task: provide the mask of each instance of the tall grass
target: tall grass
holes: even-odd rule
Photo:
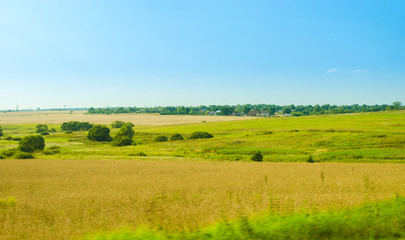
[[[224,221],[213,226],[199,231],[186,231],[179,233],[172,233],[143,229],[139,229],[134,231],[128,230],[121,230],[116,232],[91,235],[83,238],[83,240],[125,240],[146,239],[161,240],[176,239],[189,240],[193,239],[206,240],[230,240],[251,239],[274,240],[295,239],[299,240],[350,239],[401,239],[405,237],[405,198],[398,198],[390,201],[363,205],[360,207],[336,211],[309,213],[295,213],[283,216],[271,214],[264,214],[260,216],[249,218],[241,216],[237,220],[231,221]]]

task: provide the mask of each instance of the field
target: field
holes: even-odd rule
[[[79,239],[88,234],[111,231],[125,227],[136,229],[140,227],[161,231],[177,232],[196,231],[220,222],[268,213],[283,217],[304,212],[309,214],[355,207],[362,204],[386,200],[405,195],[405,164],[399,164],[405,162],[405,111],[288,118],[262,118],[258,119],[215,117],[185,119],[181,120],[182,116],[174,116],[168,120],[167,116],[147,115],[96,115],[97,119],[80,113],[73,113],[74,118],[65,113],[60,116],[32,115],[0,115],[0,121],[4,136],[0,141],[0,147],[3,151],[17,147],[18,143],[12,139],[35,133],[36,123],[46,123],[57,131],[45,137],[46,145],[45,151],[34,154],[36,159],[17,160],[10,158],[0,160],[0,239]],[[134,123],[136,146],[114,147],[107,143],[95,143],[86,139],[86,132],[75,132],[68,134],[60,130],[60,122],[74,120],[108,124],[115,120],[130,121]],[[154,136],[181,133],[185,138],[193,132],[203,130],[215,135],[212,139],[154,142]],[[264,154],[264,162],[251,162],[250,157],[258,150]],[[405,219],[400,219],[398,223],[405,233]],[[311,157],[316,163],[307,163]],[[141,151],[147,156],[137,156]],[[118,129],[112,129],[112,137]]]

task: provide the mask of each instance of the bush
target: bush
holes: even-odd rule
[[[119,131],[114,138],[113,142],[112,143],[113,146],[122,146],[131,145],[133,141],[132,139],[134,134],[134,131],[130,125],[125,123],[125,124],[122,125]]]
[[[134,124],[130,122],[116,121],[115,121],[110,125],[114,128],[120,128],[125,125],[129,126],[130,127],[134,127]]]
[[[5,156],[4,155],[0,155],[0,159],[5,159]]]
[[[4,150],[2,153],[2,155],[7,156],[5,157],[10,157],[14,155],[17,150],[15,149],[6,149],[8,150]]]
[[[137,152],[139,153],[131,153],[127,155],[129,156],[148,156],[146,154],[142,152]]]
[[[48,131],[53,133],[57,131],[53,128],[52,128]]]
[[[29,152],[31,153],[37,150],[43,150],[45,146],[45,141],[43,137],[39,135],[30,135],[32,136],[27,136],[22,139],[19,143],[18,150],[22,151],[23,152]]]
[[[3,134],[2,131],[3,131],[0,125],[0,137],[4,135]]]
[[[252,161],[261,162],[263,161],[263,156],[261,152],[259,151],[255,153],[254,153],[252,157],[251,158]]]
[[[48,132],[48,126],[44,124],[40,124],[36,125],[36,133]]]
[[[40,135],[45,136],[43,135],[48,135],[50,134],[46,131],[42,131],[44,132],[40,132]]]
[[[110,129],[104,125],[94,125],[89,131],[87,137],[89,140],[101,142],[112,141],[112,139],[110,135],[109,136],[110,130]]]
[[[3,138],[5,139],[3,140],[12,140],[12,136],[7,136]]]
[[[31,159],[35,158],[33,154],[26,152],[17,152],[14,156],[15,159]]]
[[[111,123],[111,126],[114,128],[120,128],[126,123],[122,121],[115,121]]]
[[[20,137],[12,137],[11,140],[14,141],[19,141],[23,139]]]
[[[75,121],[71,121],[69,122],[64,122],[61,126],[61,130],[66,131],[86,131],[92,128],[94,126],[88,122],[81,122]]]
[[[314,163],[315,162],[313,158],[314,157],[310,155],[307,159],[306,162],[310,163]]]
[[[194,132],[187,138],[192,139],[198,139],[209,138],[213,138],[213,135],[209,134],[211,133],[201,131],[197,131],[195,132]]]
[[[72,134],[74,132],[70,131],[66,131],[65,134]]]
[[[177,133],[175,134],[172,136],[171,135],[170,141],[181,140],[183,140],[184,139],[182,135]]]
[[[157,142],[164,142],[168,140],[169,139],[165,136],[162,135],[155,137],[154,141]]]

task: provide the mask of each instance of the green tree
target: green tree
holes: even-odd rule
[[[159,136],[157,136],[154,140],[154,141],[159,142],[164,142],[168,140],[169,139],[165,136],[161,135]]]
[[[43,137],[38,135],[33,135],[29,136],[25,136],[22,140],[19,141],[18,151],[19,150],[23,152],[29,152],[31,153],[35,151],[36,150],[43,150],[45,146],[45,141]]]
[[[37,124],[36,127],[36,133],[48,132],[48,126],[45,124]]]
[[[107,126],[103,125],[94,125],[89,131],[87,137],[89,140],[101,142],[112,141],[112,139],[110,135],[109,136],[110,130]]]
[[[291,108],[289,107],[285,107],[282,109],[282,113],[285,114],[290,114],[291,112]]]
[[[259,151],[258,151],[252,155],[251,159],[252,161],[261,162],[263,161],[263,156],[261,152]]]
[[[122,121],[115,121],[111,123],[111,126],[114,128],[120,128],[126,123]]]
[[[394,103],[392,104],[394,109],[397,110],[401,108],[402,104],[400,101],[394,101],[396,102],[392,102]]]
[[[2,131],[3,131],[0,125],[0,137],[4,135],[3,134]]]
[[[117,146],[122,146],[131,145],[133,141],[134,131],[131,126],[130,124],[123,124],[117,134],[115,136],[113,140],[112,145]]]
[[[251,106],[249,105],[243,105],[242,109],[243,113],[247,114],[251,109]]]
[[[221,114],[221,115],[225,115],[227,116],[232,114],[234,110],[234,107],[228,106],[223,106],[220,108]]]

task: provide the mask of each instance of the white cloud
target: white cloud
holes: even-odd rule
[[[352,72],[355,73],[364,73],[367,71],[364,69],[356,69]]]
[[[337,71],[337,69],[335,68],[331,68],[333,69],[329,69],[325,72],[328,73],[332,73]]]

